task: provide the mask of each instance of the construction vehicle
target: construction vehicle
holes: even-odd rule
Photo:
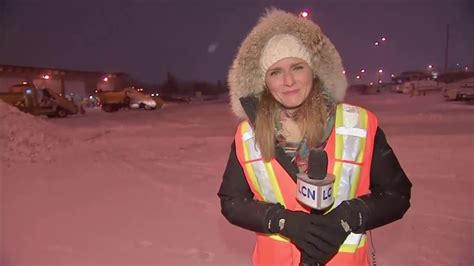
[[[413,80],[407,81],[401,84],[396,84],[392,86],[392,91],[395,92],[413,95],[411,96],[425,95],[428,93],[441,91],[443,85],[438,82],[433,80],[424,79],[422,80]]]
[[[468,78],[466,79],[465,79],[450,83],[446,84],[444,88],[443,89],[443,96],[447,99],[445,100],[454,101],[472,101],[474,98],[474,78]]]
[[[136,90],[132,87],[128,87],[120,91],[99,91],[96,93],[101,105],[103,110],[107,112],[113,112],[117,111],[122,108],[141,109],[149,110],[153,110],[159,107],[156,101],[149,95],[140,92]]]
[[[59,117],[61,118],[78,113],[79,107],[73,102],[67,99],[58,93],[48,88],[39,89],[30,84],[25,83],[11,86],[8,92],[4,93],[0,93],[0,99],[6,103],[16,107],[22,111],[28,113],[35,115],[45,115],[51,118],[54,117]]]

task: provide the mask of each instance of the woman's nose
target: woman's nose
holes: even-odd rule
[[[295,81],[294,77],[292,73],[285,73],[284,76],[284,83],[286,86],[290,86],[294,85]]]

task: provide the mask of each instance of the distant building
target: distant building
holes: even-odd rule
[[[474,77],[474,71],[455,71],[451,72],[441,73],[438,78],[438,80],[443,82],[446,83],[450,83],[455,82]]]
[[[403,72],[398,75],[394,77],[392,77],[392,81],[395,83],[403,83],[407,81],[417,80],[432,79],[432,75],[433,74],[422,71],[405,71],[407,72]]]
[[[71,70],[63,69],[39,67],[8,65],[0,65],[0,92],[6,92],[10,86],[26,82],[34,85],[39,88],[49,88],[61,94],[72,97],[76,101],[93,94],[97,89],[104,90],[113,90],[125,88],[130,85],[130,76],[125,73],[113,73],[86,71]]]

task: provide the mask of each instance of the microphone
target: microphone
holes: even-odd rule
[[[333,188],[333,184],[335,180],[335,176],[331,174],[327,173],[328,163],[328,157],[326,151],[319,149],[312,149],[308,159],[308,173],[297,173],[297,190],[296,197],[299,202],[306,206],[311,207],[311,214],[322,214],[324,210],[328,209],[334,202],[334,197],[332,196]],[[310,266],[312,265],[304,253],[302,253],[300,266]],[[323,265],[319,263],[315,265],[321,266]]]
[[[315,149],[310,151],[308,162],[308,173],[297,173],[297,200],[301,203],[315,210],[321,211],[326,209],[332,205],[334,201],[332,194],[333,188],[333,184],[335,179],[334,175],[327,173],[328,161],[328,157],[326,151],[319,149]]]

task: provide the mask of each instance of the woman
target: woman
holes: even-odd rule
[[[382,226],[401,218],[409,207],[411,184],[398,162],[373,114],[362,108],[341,103],[347,84],[338,52],[316,24],[311,21],[280,10],[270,10],[259,22],[242,43],[229,73],[229,80],[232,110],[241,120],[237,130],[218,195],[221,200],[222,213],[231,223],[257,233],[257,240],[253,258],[254,265],[291,265],[325,263],[329,265],[369,265],[366,231]],[[310,150],[324,149],[328,155],[329,165],[327,171],[335,175],[334,192],[335,203],[323,214],[311,214],[310,209],[296,200],[296,174],[308,172],[308,164],[322,163],[309,158]],[[301,252],[304,258],[301,262]]]

